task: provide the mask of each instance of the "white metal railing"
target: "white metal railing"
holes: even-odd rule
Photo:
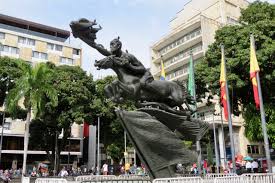
[[[234,173],[227,174],[213,173],[209,173],[208,175],[207,173],[205,177],[208,178],[225,177],[229,177],[236,176],[238,175]]]
[[[67,180],[63,178],[37,178],[35,181],[35,183],[67,183]]]
[[[256,173],[254,174],[243,174],[241,175],[242,179],[248,183],[275,183],[275,173]]]
[[[239,176],[235,174],[207,174],[203,179],[200,177],[187,177],[169,178],[162,178],[153,180],[153,183],[188,183],[186,182],[195,183],[275,183],[275,173],[259,173],[255,174],[244,174],[240,176]]]
[[[204,183],[213,183],[215,179],[215,178],[222,177],[228,177],[237,176],[237,174],[232,174],[234,173],[230,174],[226,174],[214,173],[208,173],[210,174],[206,174],[206,176],[204,178]]]
[[[176,178],[165,178],[155,179],[154,178],[153,183],[203,183],[203,179],[200,177],[180,177]]]
[[[229,176],[227,177],[217,177],[214,179],[214,183],[244,183],[241,178],[241,176]]]
[[[24,175],[21,179],[21,183],[30,183],[30,177],[24,177]]]
[[[93,180],[97,181],[102,180],[114,179],[117,177],[114,175],[85,175],[83,176],[79,176],[75,177],[75,181],[79,182],[84,181],[89,181]]]

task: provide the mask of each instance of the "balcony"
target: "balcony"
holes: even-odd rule
[[[192,47],[192,46],[197,44],[201,42],[202,42],[202,35],[200,35],[202,34],[198,35],[185,42],[184,43],[177,46],[168,51],[164,54],[162,55],[162,59],[165,60],[180,52],[180,51],[185,50]],[[159,64],[161,61],[161,57],[159,54],[159,57],[154,60],[153,61],[154,64]]]
[[[168,73],[176,69],[177,68],[184,66],[189,63],[190,57],[191,56],[187,56],[175,62],[170,65],[169,65],[164,68],[166,73]],[[203,50],[200,50],[200,51],[193,53],[193,60],[197,60],[197,59],[202,57],[204,53]],[[160,77],[161,72],[160,70],[157,72],[152,74],[155,75],[153,76]],[[181,74],[184,75],[185,75],[185,73]]]

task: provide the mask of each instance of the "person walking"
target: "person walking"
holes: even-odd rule
[[[246,164],[246,169],[247,173],[251,173],[252,169],[252,163],[249,161],[247,161]]]
[[[254,159],[252,163],[253,173],[258,173],[258,169],[259,165],[256,159]]]
[[[105,162],[102,167],[103,173],[103,175],[108,175],[108,164]]]

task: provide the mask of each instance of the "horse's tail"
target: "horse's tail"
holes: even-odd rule
[[[183,99],[184,99],[188,96],[188,92],[186,88],[186,83],[178,80],[174,80],[176,81],[172,81],[174,82],[178,85],[179,85],[182,91]]]

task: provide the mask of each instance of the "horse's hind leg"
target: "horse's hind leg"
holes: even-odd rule
[[[111,100],[113,96],[114,98],[114,94],[112,85],[108,84],[110,85],[106,85],[104,88],[104,93],[106,97],[107,95],[107,98],[111,98]]]

